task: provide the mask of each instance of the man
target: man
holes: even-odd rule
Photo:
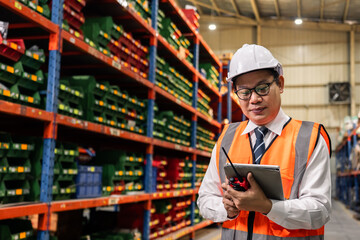
[[[198,205],[203,216],[215,222],[223,222],[222,239],[324,239],[324,225],[328,221],[331,208],[330,140],[323,126],[316,123],[295,120],[286,115],[281,108],[281,95],[284,90],[284,79],[282,66],[272,55],[269,50],[261,46],[244,44],[234,55],[231,61],[227,80],[233,82],[234,90],[239,98],[241,110],[249,120],[243,122],[226,125],[213,150],[209,166],[199,191]],[[251,188],[243,192],[234,190],[228,183],[223,168],[227,160],[222,150],[223,146],[233,163],[259,164],[278,165],[280,169],[285,201],[280,201],[267,198],[251,173],[246,176]]]

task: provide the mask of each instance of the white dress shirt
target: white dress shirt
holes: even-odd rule
[[[331,184],[330,159],[326,142],[322,136],[321,136],[311,156],[299,189],[299,198],[295,199],[280,201],[271,199],[272,203],[272,207],[267,217],[271,220],[287,229],[317,229],[323,226],[330,219],[331,205]],[[210,162],[206,173],[199,190],[199,196],[197,202],[202,216],[207,219],[217,222],[223,222],[230,219],[227,218],[227,213],[224,207],[220,180],[216,163],[216,145],[213,150]],[[275,136],[281,135],[284,124],[290,119],[280,108],[279,112],[275,119],[265,126],[269,129],[268,133],[264,136],[265,148],[269,145]],[[242,134],[250,133],[252,144],[254,147],[256,140],[254,129],[259,126],[250,121]]]

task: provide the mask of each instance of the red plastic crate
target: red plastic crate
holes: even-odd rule
[[[18,61],[20,58],[25,52],[25,47],[23,39],[6,39],[8,40],[3,39],[1,35],[0,36],[0,55],[1,55],[13,61]]]
[[[199,14],[193,9],[182,9],[183,12],[187,18],[190,22],[191,23],[197,28],[199,27],[199,25],[198,21],[200,18]]]
[[[79,12],[85,7],[86,3],[86,1],[84,0],[65,0],[65,4],[69,6],[74,10],[78,12]]]
[[[80,30],[80,27],[85,23],[85,19],[83,13],[81,12],[77,12],[73,11],[70,7],[64,4],[63,10],[64,14],[63,15],[64,19],[68,21],[68,24],[77,30]]]
[[[116,56],[120,58],[121,58],[122,46],[120,42],[118,41],[113,40],[115,39],[110,39],[112,40],[108,43],[107,47],[109,48],[110,52],[114,54]]]

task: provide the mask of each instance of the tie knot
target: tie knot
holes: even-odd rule
[[[264,125],[263,127],[257,127],[255,130],[255,134],[257,139],[261,139],[262,140],[264,136],[265,136],[268,131],[268,127],[267,129]]]

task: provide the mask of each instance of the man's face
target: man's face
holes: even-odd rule
[[[250,99],[244,100],[239,99],[240,106],[244,114],[253,122],[258,125],[265,125],[270,122],[276,117],[280,107],[281,103],[281,99],[280,94],[283,93],[284,84],[284,80],[283,76],[279,76],[279,86],[274,81],[270,86],[269,93],[265,96],[261,96],[257,94],[253,89]],[[259,70],[255,71],[241,75],[234,80],[235,91],[239,89],[246,88],[251,89],[256,87],[261,84],[267,83],[271,83],[274,79],[273,75],[267,70]]]

